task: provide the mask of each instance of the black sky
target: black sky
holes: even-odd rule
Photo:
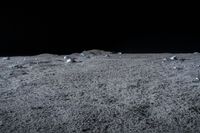
[[[199,51],[200,37],[200,32],[172,30],[163,30],[157,31],[153,28],[147,28],[153,26],[139,23],[135,24],[131,23],[126,19],[122,19],[116,16],[112,16],[101,15],[101,13],[87,14],[82,13],[74,14],[65,10],[49,9],[42,9],[8,8],[1,8],[0,21],[1,21],[0,32],[0,55],[31,55],[43,53],[66,54],[76,52],[80,52],[89,49],[99,49],[112,51],[116,51],[142,53],[146,52],[150,53],[155,52],[190,52]]]

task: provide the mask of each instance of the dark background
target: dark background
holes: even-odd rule
[[[61,54],[68,54],[85,50],[96,49],[106,50],[115,52],[122,51],[120,52],[139,53],[150,53],[183,52],[187,53],[192,52],[199,51],[200,37],[200,32],[177,30],[169,30],[168,28],[159,30],[160,28],[150,24],[150,19],[144,20],[143,23],[138,22],[134,23],[130,22],[125,15],[123,18],[113,14],[105,14],[89,12],[83,12],[76,13],[68,11],[56,9],[51,9],[37,8],[33,9],[17,8],[0,8],[0,22],[0,56],[13,55],[32,55],[44,53]],[[139,19],[132,17],[134,21]]]

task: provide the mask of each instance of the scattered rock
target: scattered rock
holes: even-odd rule
[[[29,67],[31,63],[35,64],[34,57],[27,57],[27,61],[16,65],[15,58],[11,57],[11,61],[2,62],[0,77],[0,99],[2,102],[0,112],[0,132],[17,132],[24,131],[29,132],[33,131],[44,132],[130,132],[134,130],[140,132],[173,132],[174,129],[180,128],[172,123],[165,124],[163,121],[168,121],[178,122],[181,126],[181,131],[186,132],[193,128],[191,132],[195,131],[198,132],[198,125],[196,125],[200,111],[199,104],[198,90],[200,79],[197,66],[200,67],[200,63],[198,63],[198,58],[191,59],[191,61],[187,61],[188,55],[181,56],[177,55],[177,61],[171,61],[169,54],[164,54],[159,57],[157,55],[146,58],[148,56],[130,56],[124,57],[123,62],[119,59],[120,55],[116,58],[114,54],[104,53],[98,57],[87,61],[87,55],[81,56],[79,52],[76,56],[66,55],[58,58],[62,62],[53,62],[57,59],[52,58],[51,62],[45,61],[44,58],[38,58],[39,67],[34,67],[34,69],[29,71]],[[15,64],[14,69],[8,69],[4,67]],[[31,72],[26,76],[21,76],[25,71]],[[173,108],[177,109],[175,113],[168,113]],[[187,59],[183,64],[180,60],[182,57]],[[25,110],[26,113],[23,117],[23,121],[20,119]],[[64,64],[73,62],[75,59],[75,64]],[[87,62],[84,63],[78,63],[79,60]],[[160,61],[165,61],[165,64],[161,65]],[[26,64],[28,69],[22,69]],[[50,75],[56,73],[55,78]],[[24,60],[20,56],[19,61]],[[58,67],[52,67],[55,63]],[[177,108],[177,104],[181,106],[181,108]],[[187,117],[181,117],[186,113]],[[183,70],[178,71],[179,68],[183,68]],[[109,60],[109,56],[114,58]],[[191,122],[190,115],[193,117]],[[172,89],[173,95],[170,94]],[[185,73],[181,73],[184,69]],[[12,76],[8,76],[11,72]],[[10,104],[7,108],[6,104]],[[153,118],[150,114],[154,114]],[[184,109],[188,112],[183,112]],[[188,126],[188,120],[190,125]]]

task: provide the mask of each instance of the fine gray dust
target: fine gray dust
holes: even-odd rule
[[[135,54],[115,53],[98,50],[92,50],[62,56],[58,55],[44,54],[34,56],[20,57],[0,57],[0,133],[195,133],[200,132],[200,66],[200,54],[173,54],[169,53],[155,54]],[[66,59],[73,59],[73,61],[66,61]]]

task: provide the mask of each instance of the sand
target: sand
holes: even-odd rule
[[[173,54],[169,53],[155,54],[120,54],[96,50],[85,51],[81,54],[77,53],[65,56],[68,58],[73,58],[74,62],[66,63],[64,56],[58,55],[45,54],[23,57],[0,58],[0,133],[96,133],[166,133],[185,133],[200,132],[200,75],[198,71],[200,70],[200,54]],[[171,59],[172,56],[177,58]]]

